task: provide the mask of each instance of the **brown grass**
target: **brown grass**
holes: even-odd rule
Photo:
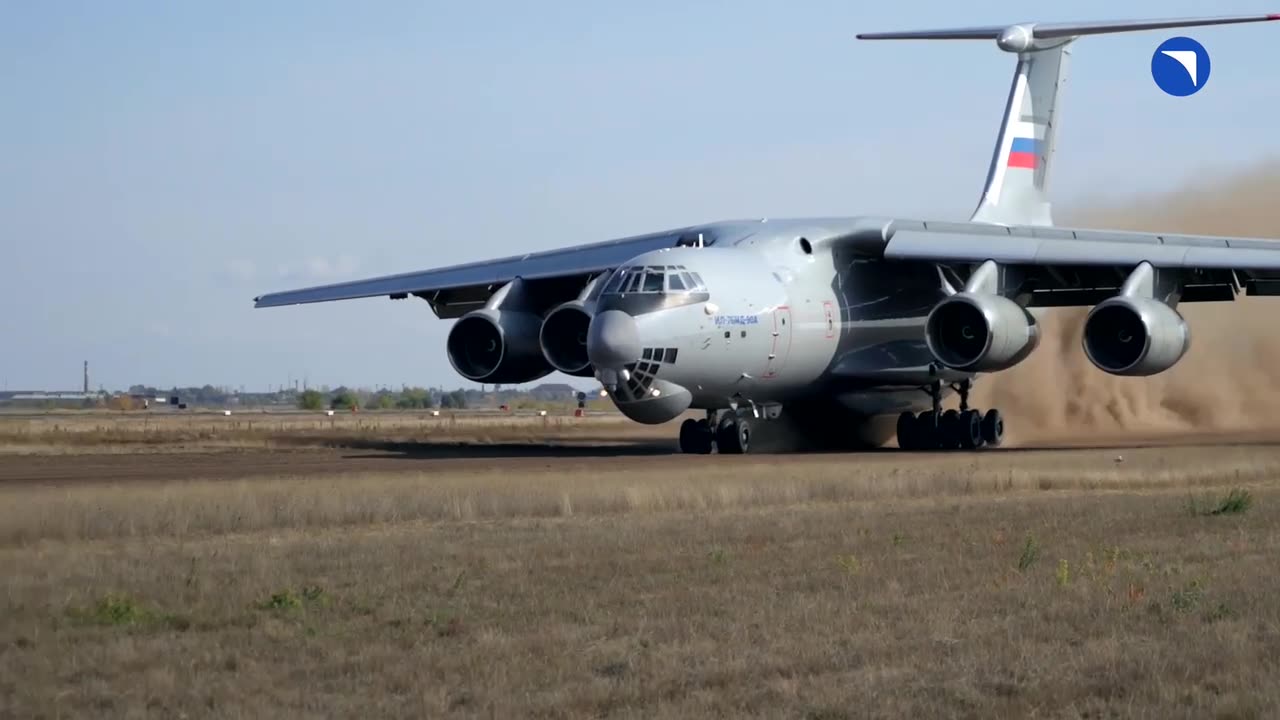
[[[1115,451],[996,452],[964,462],[896,455],[601,462],[592,476],[536,467],[520,474],[434,472],[147,485],[11,486],[0,493],[0,714],[24,717],[176,716],[197,717],[617,717],[1107,716],[1263,717],[1280,702],[1280,617],[1272,562],[1280,548],[1280,448],[1254,447],[1213,452],[1188,448]],[[1209,508],[1233,486],[1250,490],[1254,505],[1242,514],[1213,516],[1188,513],[1189,497]]]
[[[623,438],[668,437],[673,431],[669,428],[656,429],[631,422],[619,413],[593,413],[579,419],[570,413],[539,415],[531,413],[514,414],[442,411],[438,418],[424,413],[340,413],[330,418],[318,413],[249,413],[226,416],[210,413],[183,415],[163,413],[68,413],[8,416],[0,414],[0,454],[61,454],[119,452],[156,452],[256,448],[349,446],[376,440],[391,442],[542,442],[548,440],[605,441]]]

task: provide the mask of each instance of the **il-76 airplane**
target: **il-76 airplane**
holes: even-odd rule
[[[533,381],[554,371],[597,379],[620,412],[639,423],[665,423],[692,409],[706,412],[680,425],[679,446],[685,454],[883,445],[895,434],[903,450],[969,450],[1000,445],[1005,425],[999,410],[970,408],[969,395],[976,377],[1016,366],[1036,349],[1041,333],[1034,308],[1092,306],[1082,330],[1083,352],[1101,372],[1142,377],[1169,370],[1189,348],[1189,328],[1176,309],[1179,302],[1228,301],[1239,295],[1280,295],[1280,243],[1258,239],[1054,228],[1047,188],[1054,157],[1059,98],[1074,41],[1085,35],[1278,20],[1279,14],[1188,19],[1069,23],[1035,23],[857,35],[860,39],[991,40],[1018,59],[980,203],[967,222],[873,216],[725,221],[470,264],[262,295],[257,308],[377,296],[422,298],[439,318],[456,319],[447,339],[447,355],[457,372],[473,382],[510,384]]]

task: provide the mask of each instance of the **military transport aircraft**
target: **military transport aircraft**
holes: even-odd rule
[[[1093,365],[1114,375],[1145,376],[1168,370],[1186,353],[1191,338],[1177,303],[1232,300],[1238,295],[1280,295],[1280,243],[1256,239],[1054,228],[1046,189],[1054,158],[1059,98],[1074,40],[1086,35],[1276,20],[1280,14],[1188,19],[1070,23],[1036,23],[857,35],[860,39],[991,40],[1018,60],[979,206],[966,223],[872,216],[727,221],[476,263],[263,295],[256,308],[377,296],[424,299],[438,318],[456,319],[447,339],[447,354],[456,372],[475,382],[524,383],[556,371],[597,379],[622,413],[639,423],[662,424],[692,409],[706,411],[705,419],[686,419],[678,438],[683,453],[727,453],[886,443],[894,433],[903,449],[974,449],[999,445],[1005,429],[999,409],[971,409],[968,395],[976,376],[1008,369],[1031,355],[1041,336],[1034,307],[1092,306],[1082,330],[1082,348]],[[959,407],[943,411],[943,402],[955,394]]]

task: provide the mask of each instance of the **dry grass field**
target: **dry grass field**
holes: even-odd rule
[[[672,431],[666,427],[659,431],[633,424],[617,412],[593,412],[584,418],[573,417],[570,411],[552,412],[543,417],[531,412],[442,411],[437,417],[425,412],[394,412],[336,413],[332,418],[321,413],[288,412],[238,412],[226,417],[218,412],[169,413],[165,412],[61,412],[0,415],[0,454],[98,454],[106,452],[174,452],[348,446],[364,441],[465,442],[469,443],[569,441],[607,442],[622,432],[628,437],[668,437]]]
[[[685,457],[667,454],[652,438],[670,438],[669,426],[633,436],[603,422],[579,425],[581,434],[614,439],[612,449],[580,451],[570,442],[534,452],[525,429],[498,425],[454,455],[437,456],[428,437],[405,450],[331,447],[180,449],[192,440],[178,431],[164,453],[122,454],[128,443],[92,444],[114,454],[67,453],[70,442],[0,459],[0,717],[919,717],[1268,717],[1280,703],[1280,614],[1274,568],[1280,542],[1280,445],[1012,450],[963,457],[885,452],[854,455]],[[133,477],[129,467],[159,467]]]

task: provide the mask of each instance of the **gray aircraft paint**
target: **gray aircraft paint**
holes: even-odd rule
[[[1132,289],[1134,277],[1151,277],[1144,287],[1177,288],[1158,300],[1166,303],[1232,300],[1240,293],[1280,296],[1280,244],[1260,239],[1053,228],[1048,190],[1071,43],[1083,36],[1116,32],[1277,20],[1277,14],[1211,18],[1077,23],[1037,23],[858,35],[862,39],[991,40],[1018,59],[983,192],[969,222],[873,217],[727,221],[476,263],[264,295],[254,300],[262,307],[376,296],[423,298],[440,318],[457,318],[505,299],[510,283],[519,284],[520,312],[540,317],[565,303],[578,302],[591,314],[588,350],[616,367],[594,367],[622,411],[639,422],[662,423],[689,408],[721,409],[733,405],[798,407],[851,430],[864,418],[926,407],[933,402],[921,387],[977,377],[940,366],[925,343],[925,320],[938,303],[961,289],[1006,296],[1025,308],[1093,305]],[[609,273],[620,267],[682,265],[702,276],[707,292],[695,296],[611,298],[601,294]],[[551,370],[546,365],[524,371],[530,380]],[[974,274],[985,262],[997,270],[988,277]],[[1020,148],[1035,156],[1016,160],[1010,153]],[[825,415],[834,406],[844,414]]]

